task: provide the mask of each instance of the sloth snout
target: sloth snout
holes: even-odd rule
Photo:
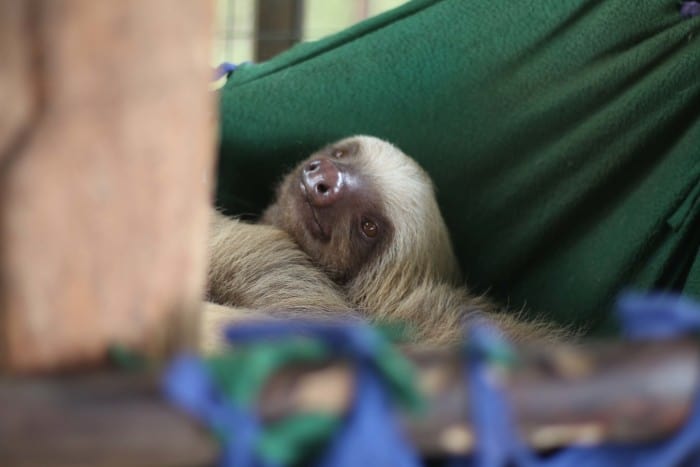
[[[338,167],[329,159],[325,158],[320,158],[307,163],[303,170],[302,181],[306,190],[306,195],[308,200],[312,205],[320,207],[328,206],[334,203],[342,196],[343,186],[343,178],[342,173]]]

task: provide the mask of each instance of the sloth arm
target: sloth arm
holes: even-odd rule
[[[207,299],[209,303],[205,303],[200,334],[205,348],[212,348],[212,343],[220,341],[221,330],[226,324],[257,318],[302,317],[312,319],[344,318],[357,319],[359,315],[352,303],[333,281],[313,264],[287,233],[274,226],[247,223],[215,213],[212,220],[209,248],[210,258],[208,273]],[[505,310],[483,297],[470,294],[466,288],[427,279],[421,283],[412,285],[407,293],[400,293],[404,288],[391,287],[376,295],[381,300],[356,300],[365,318],[378,323],[394,322],[407,324],[412,332],[411,342],[428,345],[452,345],[462,341],[465,326],[477,319],[487,318],[499,327],[510,340],[520,343],[539,343],[556,342],[572,337],[573,333],[544,322],[525,319],[520,312]]]
[[[287,233],[273,226],[247,223],[213,212],[209,241],[209,261],[206,297],[207,302],[203,305],[200,332],[200,340],[203,350],[212,350],[219,345],[223,328],[227,325],[253,318],[265,318],[298,317],[311,319],[352,318],[358,316],[338,287],[321,271],[313,265],[308,257],[296,244]]]
[[[308,257],[284,231],[273,226],[246,223],[215,213],[210,236],[207,299],[219,304],[247,308],[267,310],[271,313],[293,310],[308,312],[318,309],[327,312],[350,312],[351,308],[340,289],[321,271],[313,265]]]

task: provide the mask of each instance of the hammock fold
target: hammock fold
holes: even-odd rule
[[[587,324],[593,332],[610,330],[613,322],[608,311],[616,293],[625,287],[667,289],[700,297],[700,17],[681,17],[677,2],[666,0],[630,1],[470,2],[459,0],[414,1],[320,41],[299,45],[266,63],[241,65],[230,77],[220,94],[221,120],[218,203],[230,213],[257,213],[269,202],[275,181],[293,164],[324,144],[352,134],[370,134],[393,142],[425,167],[435,181],[438,198],[469,285],[517,308],[522,306],[567,324]]]

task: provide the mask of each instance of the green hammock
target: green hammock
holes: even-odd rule
[[[565,323],[585,324],[593,331],[610,331],[609,304],[618,291],[626,287],[676,290],[700,297],[700,17],[682,19],[676,1],[578,0],[493,2],[458,0],[414,1],[320,41],[302,44],[268,62],[238,68],[221,91],[221,137],[218,203],[232,213],[258,213],[270,199],[274,183],[287,168],[316,148],[341,137],[359,133],[375,135],[395,143],[424,166],[436,182],[438,197],[469,284],[516,309],[522,306]]]

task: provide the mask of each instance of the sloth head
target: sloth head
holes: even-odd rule
[[[288,232],[317,265],[329,274],[332,279],[352,290],[362,290],[362,295],[371,295],[367,290],[373,287],[391,287],[399,294],[426,280],[437,280],[452,283],[459,282],[459,271],[446,227],[439,211],[430,177],[418,164],[393,145],[374,137],[356,136],[332,144],[314,153],[289,173],[278,187],[276,201],[265,211],[262,221],[279,227]],[[363,297],[353,297],[361,303]]]

